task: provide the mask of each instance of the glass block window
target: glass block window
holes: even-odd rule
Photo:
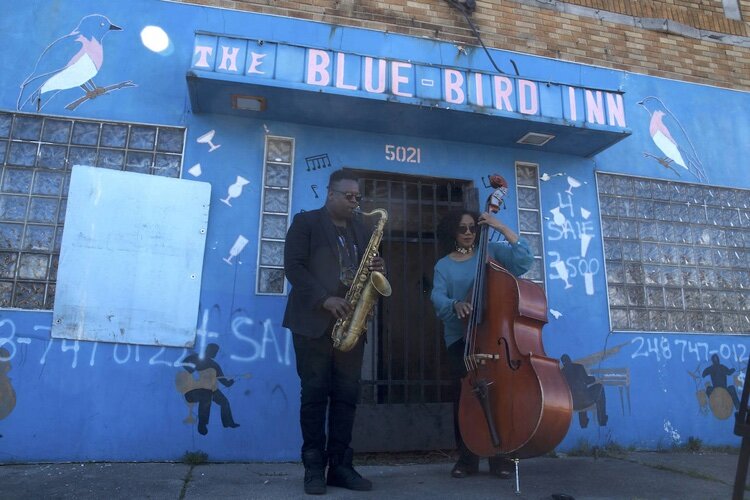
[[[542,225],[539,185],[538,166],[533,164],[516,163],[516,179],[518,207],[518,221],[519,235],[528,241],[534,255],[534,262],[531,268],[523,277],[536,283],[544,288],[545,267],[543,257],[543,241],[541,229]]]
[[[712,333],[750,333],[750,191],[737,189],[602,173],[597,173],[598,194],[602,221],[611,329],[617,331]]]
[[[177,178],[180,174],[185,130],[181,128],[115,123],[0,112],[0,307],[53,310],[56,278],[71,168],[75,165],[87,165]]]
[[[284,243],[290,216],[292,176],[292,166],[294,155],[294,139],[281,137],[266,136],[263,176],[263,188],[261,208],[258,269],[256,287],[256,294],[285,294],[285,280],[283,266]]]

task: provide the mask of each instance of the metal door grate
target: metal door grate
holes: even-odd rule
[[[467,181],[359,171],[364,212],[383,207],[389,214],[380,250],[386,262],[389,280],[393,289],[391,297],[380,301],[369,329],[362,378],[363,390],[358,422],[368,427],[354,433],[359,451],[422,449],[453,446],[451,403],[453,399],[453,388],[449,378],[442,336],[442,327],[433,309],[430,299],[434,264],[439,257],[436,230],[440,218],[450,210],[464,206],[471,183]]]

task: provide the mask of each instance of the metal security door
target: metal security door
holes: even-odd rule
[[[363,369],[362,396],[356,419],[353,446],[358,451],[397,451],[453,448],[452,408],[453,390],[450,384],[442,337],[442,327],[434,312],[430,299],[434,263],[440,258],[436,234],[438,222],[447,211],[461,207],[472,198],[473,190],[469,181],[420,177],[364,171],[356,171],[360,178],[360,186],[363,196],[362,209],[384,208],[389,215],[381,245],[381,253],[386,261],[388,275],[393,291],[391,296],[380,300],[368,331]]]

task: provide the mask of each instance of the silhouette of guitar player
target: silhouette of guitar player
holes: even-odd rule
[[[205,354],[202,358],[196,353],[192,353],[184,359],[186,373],[182,372],[177,374],[176,383],[177,389],[184,394],[185,400],[189,403],[198,403],[198,431],[201,435],[205,435],[209,432],[207,427],[209,420],[212,401],[220,406],[222,426],[226,428],[236,428],[240,426],[233,419],[229,401],[223,393],[219,390],[217,382],[227,387],[231,387],[235,381],[225,376],[220,366],[214,359],[219,350],[219,346],[213,342],[206,346]],[[195,372],[199,375],[197,380],[192,377]]]
[[[0,420],[1,420],[8,416],[13,410],[16,404],[16,395],[10,379],[7,373],[11,370],[10,355],[8,350],[4,348],[0,348]]]

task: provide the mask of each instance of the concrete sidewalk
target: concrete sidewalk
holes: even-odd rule
[[[387,465],[358,465],[357,469],[375,484],[372,492],[356,492],[330,487],[326,496],[317,498],[358,499],[410,499],[419,498],[442,499],[499,499],[503,498],[550,499],[562,494],[577,499],[731,499],[738,455],[722,453],[682,453],[627,452],[616,456],[600,457],[543,457],[522,461],[520,465],[520,496],[514,495],[514,480],[502,480],[488,474],[485,460],[480,474],[459,480],[450,477],[451,462]],[[0,465],[0,499],[27,499],[267,499],[316,498],[304,495],[302,488],[302,466],[298,463],[243,463],[207,464],[194,466],[178,463],[71,463],[67,464],[44,464]]]

